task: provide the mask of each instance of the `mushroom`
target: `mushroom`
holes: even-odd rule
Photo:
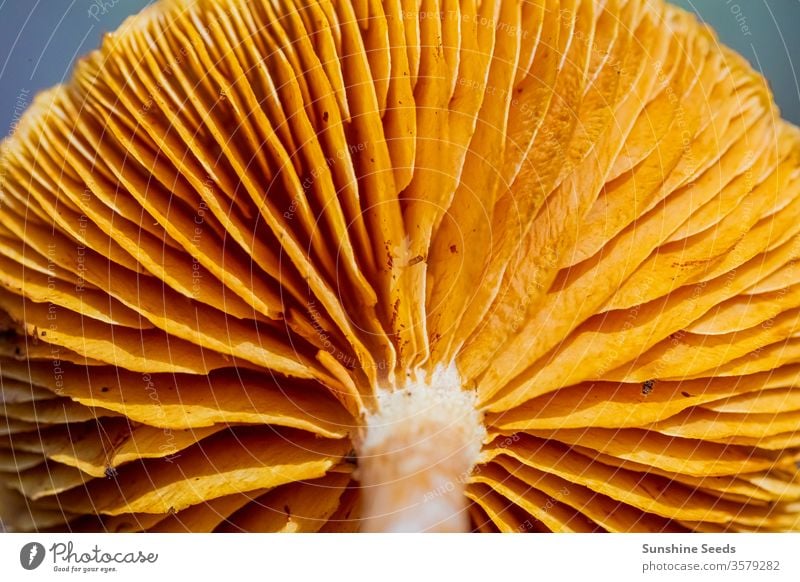
[[[0,153],[0,369],[3,405],[0,429],[0,520],[8,530],[201,531],[748,531],[800,529],[800,284],[800,134],[780,118],[764,80],[689,14],[659,1],[333,2],[160,1],[129,19],[77,65],[70,82],[38,95]]]

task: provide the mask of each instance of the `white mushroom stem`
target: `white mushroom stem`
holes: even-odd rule
[[[366,424],[356,444],[359,466],[357,475],[362,486],[362,532],[460,532],[468,530],[469,524],[464,493],[468,478],[479,458],[482,443],[486,434],[480,413],[476,408],[475,392],[463,389],[455,367],[437,370],[430,378],[409,378],[405,386],[392,390],[380,389],[377,400],[377,410],[366,417]]]

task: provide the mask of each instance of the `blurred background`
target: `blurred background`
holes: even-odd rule
[[[0,136],[5,136],[38,90],[66,80],[76,59],[99,45],[103,33],[113,30],[129,15],[149,4],[153,0],[0,0]],[[672,0],[672,2],[698,14],[700,18],[716,29],[721,41],[744,55],[769,81],[784,116],[800,126],[800,87],[793,55],[800,57],[800,0]]]

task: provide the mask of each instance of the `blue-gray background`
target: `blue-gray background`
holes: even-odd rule
[[[153,0],[0,0],[0,136],[6,135],[35,92],[67,79],[76,58],[97,47],[103,33],[114,29],[129,15],[149,4]],[[717,30],[721,41],[741,53],[769,80],[784,116],[800,125],[800,88],[793,56],[800,58],[800,0],[672,0],[673,2],[697,13]]]

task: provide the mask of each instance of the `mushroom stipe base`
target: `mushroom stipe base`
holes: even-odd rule
[[[395,389],[379,389],[376,410],[366,415],[364,427],[356,444],[359,461],[357,476],[361,483],[363,510],[362,532],[461,532],[470,529],[464,492],[468,477],[478,460],[486,433],[473,391],[463,389],[456,367],[438,369],[427,378],[422,374],[416,377],[409,376],[405,385]]]

